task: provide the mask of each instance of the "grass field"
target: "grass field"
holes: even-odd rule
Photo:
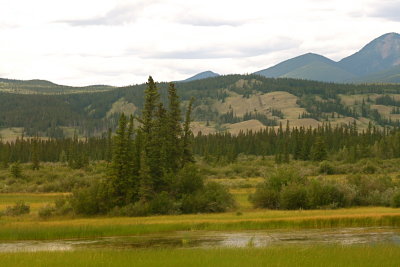
[[[149,249],[127,250],[82,250],[67,252],[7,253],[0,253],[0,261],[2,266],[92,266],[171,266],[290,266],[398,266],[400,255],[400,247],[391,246],[357,247],[325,246],[317,247],[274,247],[263,249],[248,248],[240,249]]]

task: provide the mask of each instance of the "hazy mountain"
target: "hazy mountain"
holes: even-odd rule
[[[272,67],[254,73],[267,77],[282,77],[303,79],[330,82],[399,82],[398,75],[400,75],[399,68],[393,68],[400,65],[400,35],[396,33],[388,33],[377,38],[370,42],[358,52],[337,62],[331,60],[321,55],[310,53],[299,56],[282,62]]]
[[[272,67],[259,71],[255,73],[266,77],[276,77],[297,78],[302,79],[323,81],[330,82],[339,82],[351,79],[356,76],[336,66],[337,63],[323,56],[316,54],[308,53],[303,55],[287,60]]]
[[[350,72],[361,76],[382,71],[396,66],[400,65],[400,35],[396,33],[389,33],[379,37],[375,39],[369,43],[358,52],[350,56],[345,58],[338,62],[338,66]]]
[[[220,75],[211,71],[204,71],[206,72],[202,72],[195,75],[182,81],[183,82],[187,82],[197,80],[209,78],[220,76]]]
[[[279,77],[283,76],[292,71],[296,69],[307,65],[311,63],[320,62],[327,64],[334,64],[335,62],[327,58],[320,55],[311,53],[308,53],[285,61],[284,61],[272,67],[259,71],[258,71],[253,74],[258,74],[267,77]]]
[[[323,62],[313,62],[311,63],[296,69],[281,76],[282,77],[303,79],[310,80],[314,80],[328,82],[340,82],[352,79],[356,76],[344,70],[339,68],[332,64],[328,64]]]
[[[354,82],[367,83],[400,83],[400,65],[399,65],[383,71],[376,73],[371,74],[355,79]]]

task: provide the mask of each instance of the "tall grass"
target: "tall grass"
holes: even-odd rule
[[[372,247],[366,246],[347,247],[337,246],[313,246],[309,247],[274,247],[263,249],[248,248],[244,249],[148,249],[126,250],[85,250],[66,252],[8,253],[0,253],[0,265],[9,267],[28,266],[34,267],[39,266],[88,266],[107,266],[111,267],[136,266],[209,266],[229,267],[238,266],[326,266],[399,266],[400,247],[392,246],[376,246]]]
[[[30,221],[26,222],[0,221],[0,240],[31,240],[54,239],[81,238],[87,238],[109,236],[139,235],[144,234],[169,232],[174,231],[209,230],[218,231],[256,230],[271,229],[308,229],[329,228],[352,227],[371,227],[381,226],[400,227],[400,214],[392,213],[381,213],[379,214],[370,214],[364,215],[360,214],[350,215],[345,214],[339,215],[330,214],[323,216],[320,215],[314,216],[264,218],[260,217],[252,218],[245,215],[236,216],[232,215],[221,214],[221,217],[203,215],[179,216],[156,216],[148,218],[106,218],[48,221]]]

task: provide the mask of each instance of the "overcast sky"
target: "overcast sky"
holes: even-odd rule
[[[144,83],[150,74],[158,81],[180,80],[206,70],[211,70],[220,74],[251,73],[268,67],[295,56],[309,52],[321,54],[337,61],[357,51],[372,39],[389,32],[400,32],[400,0],[250,0],[103,0],[0,0],[0,77],[20,79],[46,79],[60,84],[77,85],[99,84],[122,85]]]

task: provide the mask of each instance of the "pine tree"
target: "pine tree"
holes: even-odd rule
[[[168,93],[169,105],[166,120],[166,141],[167,145],[166,148],[168,163],[167,169],[175,174],[179,168],[181,164],[180,159],[182,156],[182,129],[180,121],[181,121],[181,114],[179,98],[175,87],[172,82],[169,86]]]
[[[40,167],[39,160],[38,143],[37,137],[34,141],[33,139],[32,148],[32,169],[34,170],[38,170]]]
[[[327,154],[326,147],[324,140],[320,137],[317,137],[317,138],[311,149],[311,157],[313,161],[321,161],[326,159],[327,158]]]
[[[182,162],[182,166],[183,166],[188,163],[193,163],[194,159],[191,148],[193,134],[190,128],[191,118],[192,107],[193,105],[194,99],[192,98],[189,103],[186,114],[185,119],[183,133],[183,149]]]

